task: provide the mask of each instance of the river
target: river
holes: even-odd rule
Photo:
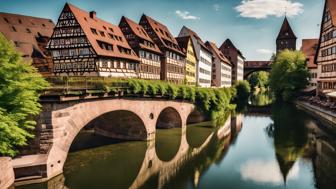
[[[300,189],[336,189],[336,152],[335,137],[321,129],[319,123],[303,112],[299,111],[295,107],[286,105],[274,105],[260,108],[247,108],[246,113],[228,116],[222,127],[212,127],[210,123],[206,123],[190,125],[183,129],[179,128],[157,131],[155,141],[147,142],[139,142],[135,141],[127,142],[113,140],[100,137],[88,132],[83,132],[77,138],[78,142],[74,144],[66,162],[63,174],[45,183],[22,186],[16,188],[25,189],[57,189],[66,188],[73,189],[114,188],[118,189],[129,188],[138,188],[149,189],[153,188],[182,189],[200,188],[215,189],[229,188],[234,189],[281,189],[285,188]],[[84,144],[90,144],[90,149],[81,150]]]

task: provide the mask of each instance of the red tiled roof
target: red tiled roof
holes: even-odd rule
[[[187,52],[188,46],[189,41],[190,41],[193,48],[194,54],[195,52],[195,48],[194,47],[191,41],[191,40],[190,36],[184,36],[182,37],[178,37],[174,38],[176,39],[178,43],[180,48],[185,55],[186,56],[187,56]],[[197,58],[195,53],[195,56],[197,62]]]
[[[317,51],[317,48],[319,40],[317,39],[303,39],[302,41],[302,45],[301,50],[306,56],[308,60],[307,64],[308,68],[317,68],[317,66],[318,65],[314,64],[314,58]]]
[[[221,51],[223,49],[227,49],[229,47],[235,49],[241,57],[245,59],[245,58],[239,49],[235,47],[235,46],[231,40],[230,39],[226,39],[222,44],[220,47]]]
[[[150,47],[142,44],[140,44],[140,47],[145,49],[159,53],[162,53],[158,47],[153,41],[142,26],[138,24],[130,19],[124,16],[123,15],[120,22],[126,22],[136,36],[150,42],[154,44],[154,47]]]
[[[152,29],[158,37],[161,43],[164,47],[173,51],[179,54],[184,55],[184,54],[180,49],[178,44],[176,40],[170,32],[168,28],[166,26],[150,17],[146,15],[143,15],[141,19],[141,20],[145,19],[148,23]],[[165,41],[168,41],[173,44],[173,46],[169,46]]]
[[[326,0],[326,3],[328,3],[328,6],[331,14],[332,20],[333,25],[336,26],[336,1],[334,0]]]
[[[33,60],[33,65],[38,68],[42,66],[51,68],[50,53],[44,48],[51,35],[55,26],[52,20],[48,19],[7,13],[0,13],[0,31],[7,39],[12,41],[15,43],[16,47],[22,54],[26,58]],[[48,69],[40,72],[49,72]]]
[[[216,44],[212,42],[207,41],[205,44],[208,48],[212,50],[213,54],[217,56],[220,60],[230,65],[232,65],[231,63],[218,48]]]
[[[97,55],[110,57],[121,58],[139,61],[139,59],[133,50],[132,50],[119,27],[103,20],[96,17],[91,18],[89,13],[68,3],[64,6],[68,6],[70,10],[74,15],[77,21],[80,25],[87,38],[91,44]],[[98,41],[104,42],[113,45],[113,51],[103,49],[99,46]],[[119,51],[118,46],[131,50],[131,54],[126,54]],[[111,34],[117,36],[118,36],[119,40],[115,40],[108,36]],[[92,34],[91,28],[96,30],[97,34]],[[104,33],[105,36],[102,36],[101,33]]]

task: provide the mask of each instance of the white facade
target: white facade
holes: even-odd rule
[[[313,90],[317,88],[318,71],[318,69],[317,68],[313,69],[314,68],[309,68],[309,73],[310,71],[311,77],[309,83],[309,87],[308,85],[307,90]]]
[[[200,57],[197,63],[197,71],[196,75],[197,85],[201,87],[211,87],[211,78],[212,60],[212,55],[207,51],[202,48],[200,50]]]
[[[222,87],[231,87],[232,79],[232,74],[231,76],[232,72],[231,65],[229,65],[223,62],[221,62],[220,77],[221,88]]]
[[[234,81],[239,81],[244,80],[244,59],[240,56],[238,56],[237,63],[236,67],[235,68],[236,78],[235,76],[236,80]]]

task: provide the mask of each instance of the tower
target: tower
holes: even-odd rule
[[[287,49],[290,50],[296,50],[296,42],[297,38],[292,29],[288,21],[287,17],[286,16],[281,27],[280,31],[276,40],[277,52]]]

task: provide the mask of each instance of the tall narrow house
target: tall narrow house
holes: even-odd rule
[[[95,76],[118,77],[122,78],[137,77],[136,72],[139,63],[139,59],[135,53],[128,44],[120,28],[96,17],[96,12],[87,12],[67,3],[64,7],[60,15],[52,36],[47,47],[52,53],[54,63],[53,70],[54,74],[59,75],[76,75]]]
[[[290,50],[296,50],[296,42],[297,38],[292,29],[288,21],[287,17],[285,17],[279,33],[276,40],[276,46],[277,52],[287,49]]]
[[[184,75],[185,59],[184,54],[181,50],[176,40],[172,35],[166,26],[150,17],[143,14],[140,21],[140,25],[143,27],[154,42],[158,46],[162,53],[161,60],[161,79],[166,81],[178,84],[184,83]]]
[[[231,63],[232,67],[232,84],[233,86],[236,82],[244,79],[244,65],[245,59],[243,55],[239,49],[235,47],[235,46],[230,39],[227,39],[221,46],[220,48],[219,48],[222,53],[228,58]]]
[[[185,26],[183,26],[179,34],[179,37],[183,37],[188,36],[191,38],[193,45],[194,46],[197,60],[196,69],[196,84],[201,87],[211,87],[211,78],[212,72],[211,74],[212,66],[212,54],[211,52],[206,46],[200,37],[194,31],[189,28]]]
[[[317,86],[317,79],[318,71],[317,66],[314,62],[314,59],[317,51],[318,39],[302,39],[302,44],[301,51],[305,54],[307,67],[311,75],[309,85],[306,90],[309,91],[315,90]]]
[[[195,86],[196,84],[196,69],[197,59],[194,47],[190,37],[188,36],[184,37],[177,37],[176,39],[182,51],[185,55],[186,56],[185,61],[185,81],[187,85],[190,85]]]
[[[231,77],[232,72],[231,68],[231,64],[230,62],[218,48],[216,44],[212,42],[207,41],[205,44],[212,52],[214,59],[213,58],[212,71],[212,86],[217,87],[230,87],[232,83],[232,75]]]
[[[139,77],[143,79],[147,79],[158,80],[160,79],[161,64],[160,57],[162,53],[158,47],[149,36],[142,26],[127,18],[123,16],[119,24],[120,28],[127,40],[132,49],[136,52],[140,59],[140,63],[137,72]]]
[[[32,65],[37,68],[40,73],[44,76],[49,76],[52,72],[52,59],[50,54],[45,47],[51,36],[53,32],[55,26],[52,20],[48,19],[14,14],[4,13],[0,13],[0,33],[2,33],[6,39],[12,41],[15,45],[18,51],[22,53],[23,58],[27,61],[32,61]]]
[[[317,53],[315,59],[318,66],[318,93],[324,95],[333,95],[336,99],[336,1],[332,0],[326,0],[321,25],[320,37],[317,49]]]

